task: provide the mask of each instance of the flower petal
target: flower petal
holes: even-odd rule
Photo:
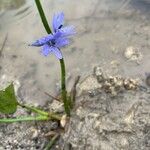
[[[56,40],[56,42],[55,46],[59,48],[63,47],[69,44],[69,40],[66,38],[60,38]]]
[[[59,32],[60,32],[62,37],[74,35],[76,32],[75,31],[75,27],[73,26],[68,26],[64,27],[60,29],[59,28]]]
[[[54,47],[51,47],[51,50],[58,59],[62,59],[63,57],[61,52],[58,48]]]
[[[51,47],[47,44],[45,44],[42,48],[41,52],[44,56],[48,56],[52,51],[51,52]]]
[[[32,42],[31,46],[38,46],[36,47],[42,46],[52,39],[53,39],[53,35],[52,34],[48,34],[50,35],[43,37],[38,40],[36,40],[33,44]]]
[[[63,26],[64,22],[64,13],[63,12],[59,12],[61,13],[54,14],[52,23],[53,25],[53,31],[55,32],[60,28]]]
[[[62,33],[58,31],[59,32],[54,33],[53,35],[53,39],[55,39],[55,40],[60,38],[61,36],[62,38]]]

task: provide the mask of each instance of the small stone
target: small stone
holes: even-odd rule
[[[79,96],[82,92],[87,91],[91,91],[92,90],[99,89],[103,86],[99,83],[98,83],[97,79],[93,76],[92,75],[87,77],[80,83],[79,84]]]
[[[124,53],[124,56],[128,59],[129,59],[133,56],[134,52],[134,48],[131,46],[129,47],[127,47]]]
[[[105,81],[104,80],[104,76],[101,68],[99,67],[94,67],[94,74],[96,77],[98,81],[99,82]]]
[[[106,80],[103,86],[104,89],[106,93],[111,93],[111,88],[110,90],[111,86],[111,83],[110,83],[107,81]]]
[[[124,88],[128,90],[135,90],[138,86],[138,81],[133,79],[124,79],[124,83],[122,84],[124,84]]]
[[[140,61],[142,58],[143,57],[141,53],[138,48],[132,47],[134,46],[130,46],[128,47],[127,47],[124,53],[124,56],[128,59],[134,61]]]
[[[63,103],[55,100],[51,103],[50,108],[52,108],[52,111],[55,112],[59,112],[60,113],[64,111],[63,104]]]
[[[60,121],[61,126],[64,128],[67,122],[67,115],[63,115]]]
[[[51,130],[56,130],[57,129],[59,125],[58,122],[51,122],[51,126],[50,124],[51,128]]]
[[[39,134],[38,130],[33,128],[32,131],[33,133],[31,139],[36,139],[37,138]]]

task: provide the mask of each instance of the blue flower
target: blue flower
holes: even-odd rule
[[[43,37],[38,40],[37,40],[30,46],[34,46],[38,47],[42,46],[42,48],[41,53],[45,56],[47,56],[52,53],[59,59],[62,59],[63,57],[61,51],[59,50],[60,48],[65,46],[69,44],[69,37],[75,34],[75,31],[74,26],[68,26],[64,27],[64,14],[65,13],[61,12],[54,15],[53,18],[52,24],[53,30],[52,34],[48,34],[47,36]]]

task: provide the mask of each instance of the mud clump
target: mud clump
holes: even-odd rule
[[[131,46],[127,47],[124,53],[125,58],[126,58],[131,61],[136,61],[138,63],[142,60],[143,56],[139,49],[140,48],[132,47],[134,46]]]
[[[136,150],[150,150],[150,145],[149,141],[150,135],[149,128],[150,130],[150,111],[149,107],[150,107],[149,95],[150,91],[149,89],[143,90],[141,89],[137,79],[124,78],[120,76],[108,76],[104,74],[100,68],[95,68],[94,73],[81,82],[78,86],[78,96],[76,102],[68,128],[64,136],[65,141],[68,141],[72,146],[73,150]]]
[[[95,67],[94,69],[94,73],[85,78],[80,84],[79,89],[80,89],[79,92],[80,94],[85,92],[88,91],[94,91],[95,89],[98,90],[98,88],[101,92],[101,90],[108,94],[112,95],[110,96],[115,96],[120,92],[124,90],[133,90],[137,89],[137,88],[139,84],[138,79],[126,78],[124,78],[118,75],[119,76],[114,76],[108,75],[104,73],[103,72],[100,67]]]

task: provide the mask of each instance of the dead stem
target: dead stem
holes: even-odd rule
[[[0,58],[2,55],[2,53],[6,44],[7,39],[8,37],[8,33],[7,33],[2,44],[2,46],[0,50]]]
[[[62,101],[61,100],[57,98],[46,92],[44,92],[45,94],[54,99],[58,101]]]
[[[56,134],[50,141],[47,145],[45,149],[46,150],[50,150],[57,140],[59,136],[59,134]]]

